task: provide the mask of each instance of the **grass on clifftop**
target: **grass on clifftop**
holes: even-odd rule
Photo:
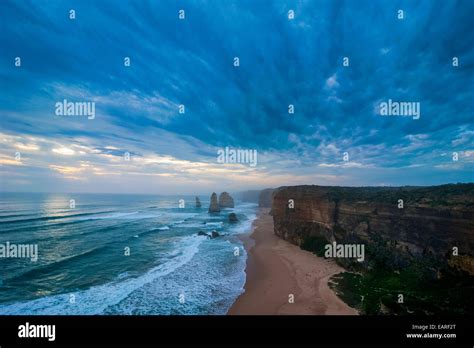
[[[380,244],[376,243],[367,248],[366,254],[372,261],[369,267],[363,268],[357,263],[349,264],[349,269],[357,271],[340,273],[330,278],[329,285],[343,301],[363,314],[373,315],[384,314],[439,314],[443,315],[452,314],[474,314],[474,277],[452,271],[448,267],[433,263],[429,258],[416,261],[412,259],[407,266],[401,266],[394,262],[397,257],[393,252]],[[312,236],[305,239],[301,245],[302,249],[310,251],[321,257],[324,257],[325,247],[328,243],[324,237],[318,236]],[[440,269],[441,278],[437,280],[434,274],[436,269]],[[403,297],[403,303],[398,302],[400,293]],[[342,261],[335,259],[339,264]]]
[[[358,274],[346,272],[333,276],[330,280],[329,285],[343,301],[352,307],[356,308],[363,314],[439,314],[443,315],[452,314],[474,314],[474,278],[467,275],[461,276],[448,273],[440,279],[429,279],[418,265],[414,264],[398,272],[379,269],[370,270],[364,274]],[[400,293],[403,295],[403,303],[398,303]]]

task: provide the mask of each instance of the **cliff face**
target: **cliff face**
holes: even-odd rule
[[[365,244],[372,256],[390,258],[389,262],[396,267],[402,267],[414,259],[428,259],[474,274],[474,184],[459,184],[433,187],[365,188],[308,186],[282,187],[274,191],[272,206],[275,233],[282,238],[300,246],[311,238],[321,238],[328,242]],[[453,246],[458,248],[459,256],[453,256]],[[399,208],[399,199],[403,200],[403,208]],[[370,267],[370,256],[364,266]],[[291,199],[294,203],[294,208],[290,208]]]

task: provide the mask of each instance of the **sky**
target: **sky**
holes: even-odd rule
[[[192,1],[17,1],[2,0],[0,9],[0,191],[193,194],[307,184],[353,186],[433,185],[474,181],[474,58],[473,1],[368,1],[271,1],[267,0],[237,1],[224,0]],[[379,106],[389,101],[420,103],[420,117],[380,116]],[[258,164],[217,162],[217,152],[225,148],[257,151]],[[56,115],[56,102],[94,102],[95,117]],[[130,65],[126,66],[124,57],[130,57]],[[288,113],[290,104],[294,106],[294,113]],[[184,9],[184,20],[178,16]]]

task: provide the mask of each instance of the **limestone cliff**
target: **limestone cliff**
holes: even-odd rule
[[[282,238],[300,246],[310,238],[321,238],[327,242],[348,243],[364,243],[369,251],[370,256],[386,258],[394,267],[403,267],[415,259],[429,260],[474,274],[474,184],[458,184],[427,187],[339,187],[305,186],[282,187],[274,191],[272,206],[275,233]],[[458,247],[459,256],[453,256],[453,247]],[[370,267],[370,257],[364,263],[364,267]]]

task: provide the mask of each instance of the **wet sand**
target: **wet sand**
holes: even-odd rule
[[[254,221],[252,233],[242,237],[248,256],[246,270],[246,277],[245,292],[240,295],[229,311],[229,315],[261,315],[276,314],[299,315],[355,315],[359,313],[350,307],[337,297],[328,285],[328,279],[333,275],[345,270],[333,261],[319,257],[277,237],[273,231],[273,220],[269,214],[269,209],[261,209],[256,220]],[[294,303],[290,303],[292,294],[294,298]]]

